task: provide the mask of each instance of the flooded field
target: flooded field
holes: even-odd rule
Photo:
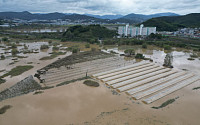
[[[135,101],[123,93],[122,94],[108,88],[102,83],[99,80],[100,86],[98,87],[90,87],[83,84],[84,81],[79,81],[66,85],[43,91],[43,93],[35,95],[32,93],[14,98],[5,100],[0,103],[0,108],[7,104],[13,106],[3,114],[0,114],[0,125],[33,125],[37,124],[44,125],[53,125],[57,124],[62,125],[67,125],[71,124],[80,125],[105,125],[103,124],[116,125],[191,125],[199,125],[200,123],[199,117],[200,113],[199,109],[200,105],[200,90],[191,90],[195,87],[200,87],[200,83],[198,82],[194,83],[159,100],[151,104],[147,105],[139,101]],[[33,50],[38,53],[20,53],[19,56],[27,56],[27,58],[18,58],[14,64],[10,65],[8,64],[15,61],[9,52],[6,55],[6,60],[0,60],[0,74],[2,75],[6,72],[19,65],[33,65],[33,68],[19,76],[11,77],[10,76],[6,77],[7,82],[0,85],[0,91],[13,85],[19,81],[30,75],[34,75],[36,71],[57,60],[71,54],[71,52],[67,52],[65,55],[61,55],[51,60],[38,60],[41,58],[49,55],[52,51],[52,46],[46,50],[40,50],[40,46],[44,44],[48,45],[48,42],[41,43],[41,42],[35,43],[20,43],[20,46],[17,46],[18,50],[23,50],[24,44],[28,45],[28,50]],[[178,69],[192,72],[199,76],[200,72],[200,53],[183,49],[173,48],[172,51],[164,51],[163,49],[153,46],[148,46],[148,49],[143,49],[139,46],[123,46],[119,47],[111,46],[106,46],[107,50],[103,51],[114,51],[123,54],[124,50],[128,48],[134,48],[135,52],[144,54],[146,58],[151,58],[156,63],[163,66],[164,59],[167,53],[172,53],[173,57],[173,66]],[[159,106],[164,102],[172,98],[177,98],[175,102],[161,109],[153,109],[152,106]],[[199,56],[193,60],[188,60],[192,54],[196,54]],[[12,50],[3,50],[6,48],[0,48],[0,52],[4,53]],[[65,44],[66,47],[72,46],[71,42],[70,44]],[[133,61],[136,59],[129,59]],[[141,61],[140,59],[135,61]]]
[[[153,63],[154,62],[160,65],[163,65],[164,61],[165,58],[167,53],[171,53],[173,57],[173,60],[172,65],[176,68],[183,70],[187,70],[195,73],[196,74],[200,74],[200,52],[193,52],[192,50],[188,50],[179,48],[172,48],[172,50],[165,51],[164,49],[158,47],[152,46],[148,46],[148,48],[146,49],[144,49],[140,46],[122,46],[118,47],[112,46],[108,46],[106,47],[108,52],[111,51],[117,52],[118,53],[123,54],[125,49],[132,48],[135,50],[135,53],[139,53],[144,54],[145,57],[153,59]],[[197,55],[197,57],[192,60],[188,60],[193,54]],[[140,61],[139,59],[138,61]]]

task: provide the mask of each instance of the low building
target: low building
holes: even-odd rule
[[[122,36],[131,37],[143,36],[147,36],[151,34],[152,33],[156,34],[156,27],[144,27],[143,23],[142,25],[139,26],[141,27],[128,26],[130,25],[122,26],[118,27],[118,33],[122,38]]]

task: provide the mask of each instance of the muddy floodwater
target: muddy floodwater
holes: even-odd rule
[[[79,81],[77,82],[47,90],[44,90],[42,94],[33,95],[33,93],[5,100],[0,103],[0,108],[6,105],[10,105],[13,107],[9,109],[4,114],[0,114],[0,125],[72,125],[70,124],[78,125],[200,125],[199,115],[200,117],[200,90],[191,90],[195,87],[200,87],[200,83],[199,81],[192,84],[161,99],[149,105],[145,104],[140,101],[136,101],[132,99],[127,95],[118,93],[107,87],[99,81],[100,85],[99,87],[90,87],[83,84],[84,81]],[[200,53],[178,48],[174,48],[170,51],[164,51],[163,49],[153,46],[148,46],[148,49],[143,49],[138,46],[123,46],[119,47],[113,46],[106,46],[107,50],[105,51],[114,51],[123,54],[124,50],[128,48],[134,48],[136,53],[140,53],[144,54],[146,58],[151,58],[156,63],[160,65],[163,64],[166,53],[172,53],[173,57],[173,67],[182,70],[186,70],[200,76]],[[13,65],[8,65],[12,61],[12,57],[9,57],[5,60],[0,60],[0,70],[4,70],[8,71],[18,65],[24,65],[28,62],[33,62],[31,65],[35,67],[19,76],[11,78],[9,76],[6,83],[0,85],[0,91],[14,84],[29,75],[33,75],[37,70],[54,61],[72,53],[67,53],[54,59],[44,61],[38,60],[42,57],[49,55],[48,53],[53,51],[51,48],[45,51],[40,51],[37,54],[33,53],[22,56],[28,56],[28,58],[21,59]],[[161,109],[153,109],[152,106],[159,106],[164,102],[173,98],[178,98],[175,102]],[[187,59],[193,54],[197,54],[199,56],[191,61]],[[38,43],[40,45],[30,44],[29,47],[33,47],[34,50],[42,44]],[[3,52],[2,47],[0,51]]]
[[[123,54],[125,49],[132,48],[135,50],[135,53],[142,53],[146,58],[150,58],[154,60],[152,61],[160,65],[163,65],[165,57],[167,53],[171,53],[173,57],[173,60],[172,65],[175,66],[173,67],[181,70],[185,70],[190,71],[196,74],[199,74],[200,76],[200,52],[194,52],[191,50],[184,49],[180,48],[172,48],[172,50],[165,51],[164,49],[158,47],[152,46],[148,46],[148,48],[146,49],[144,49],[140,46],[122,46],[118,47],[112,46],[107,46],[107,50],[105,51],[113,51],[118,53]],[[190,55],[194,55],[193,54],[197,55],[199,57],[194,58],[194,60],[188,60],[189,57],[190,59]],[[140,61],[142,60],[137,60]]]

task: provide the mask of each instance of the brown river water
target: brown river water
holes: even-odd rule
[[[200,82],[196,82],[157,101],[151,104],[147,105],[139,101],[134,101],[128,96],[124,94],[117,95],[113,94],[112,90],[108,88],[101,82],[99,87],[96,88],[87,86],[81,83],[84,81],[79,81],[72,84],[58,87],[52,89],[46,90],[42,94],[34,95],[30,93],[26,95],[17,97],[0,102],[0,107],[7,105],[12,105],[12,108],[8,110],[5,114],[0,114],[0,125],[67,125],[72,124],[97,125],[200,125],[199,115],[200,117],[200,90],[191,90],[195,87],[200,87]],[[6,83],[0,85],[0,91],[14,84],[29,75],[33,75],[37,69],[39,69],[63,56],[60,56],[52,60],[40,61],[38,59],[49,54],[47,53],[53,51],[50,49],[45,52],[41,52],[37,54],[30,54],[28,58],[22,59],[18,62],[12,65],[7,65],[12,59],[0,60],[0,70],[4,69],[9,70],[18,65],[24,65],[31,61],[34,68],[22,74],[22,75],[11,78],[8,77]],[[200,61],[197,57],[192,61],[187,60],[193,52],[182,49],[174,49],[171,51],[173,54],[173,67],[179,69],[185,69],[198,75],[200,74]],[[159,48],[151,46],[146,49],[142,49],[136,46],[135,49],[136,53],[143,53],[145,57],[152,58],[155,63],[162,65],[166,54],[166,52]],[[179,97],[175,102],[161,109],[152,109],[151,106],[158,106],[169,99],[176,98],[174,97]],[[117,47],[109,46],[107,51],[112,50],[123,53],[124,49],[129,47],[127,46]]]

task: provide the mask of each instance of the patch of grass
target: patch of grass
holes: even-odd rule
[[[142,48],[146,49],[147,48],[147,44],[145,43],[143,43],[142,46]]]
[[[164,45],[164,49],[167,50],[171,50],[171,46],[169,45]]]
[[[10,69],[12,70],[2,76],[2,78],[6,77],[10,75],[11,75],[11,77],[20,75],[25,72],[33,68],[35,66],[28,65],[24,65],[26,66],[18,66],[12,69]]]
[[[176,99],[170,99],[160,105],[159,107],[151,107],[154,109],[158,109],[166,107],[168,105],[173,103],[173,101],[174,103]]]
[[[144,58],[143,54],[137,53],[135,57],[137,59],[144,59],[145,57]]]
[[[7,81],[1,78],[0,79],[0,84],[2,84],[6,82]]]
[[[3,55],[1,55],[1,60],[5,60],[5,56]]]
[[[200,89],[200,87],[196,87],[191,90],[196,90]]]
[[[191,61],[196,59],[192,58],[188,58],[188,60],[192,60]]]
[[[91,78],[89,77],[82,77],[82,78],[70,80],[70,81],[63,82],[61,83],[56,85],[56,87],[69,84],[74,82],[83,80]]]
[[[91,80],[87,80],[82,83],[88,86],[97,87],[99,87],[99,83]]]
[[[33,64],[33,62],[27,62],[27,64]]]
[[[41,94],[45,92],[42,91],[36,91],[33,95]]]
[[[47,45],[41,45],[40,49],[42,50],[47,49],[49,49],[49,46]]]
[[[60,55],[65,55],[67,53],[65,52],[53,52],[52,55],[40,58],[40,60],[50,60],[55,58]]]
[[[54,86],[48,86],[40,88],[40,90],[44,90],[54,88]]]
[[[15,56],[18,58],[29,58],[26,56]]]
[[[6,105],[1,108],[0,109],[0,114],[4,114],[4,113],[13,106],[10,105]]]
[[[53,51],[58,51],[59,49],[60,48],[55,46],[51,49],[53,49]]]

